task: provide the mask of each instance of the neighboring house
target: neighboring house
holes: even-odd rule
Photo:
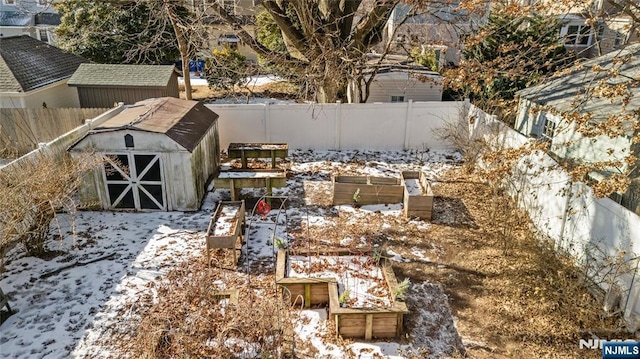
[[[442,78],[440,74],[420,67],[414,66],[391,65],[379,69],[375,77],[370,86],[367,103],[382,102],[398,102],[419,101],[442,101],[443,83]]]
[[[63,107],[79,107],[79,102],[76,90],[67,86],[67,81],[81,64],[90,62],[88,60],[73,54],[69,53],[25,35],[20,36],[0,38],[0,107],[5,108]]]
[[[165,97],[143,101],[127,106],[119,113],[93,129],[69,148],[72,155],[77,156],[87,151],[101,154],[107,160],[103,166],[87,176],[80,188],[80,198],[88,203],[99,203],[103,209],[129,210],[198,211],[205,194],[207,182],[213,175],[219,164],[219,143],[217,121],[218,115],[198,102]]]
[[[460,39],[463,34],[478,28],[486,22],[489,8],[488,1],[480,3],[475,11],[461,10],[459,1],[432,2],[417,15],[407,17],[411,10],[411,6],[400,2],[394,9],[386,25],[386,43],[391,43],[391,53],[409,53],[412,49],[417,48],[421,50],[430,49],[435,51],[441,65],[458,65],[461,58],[461,52]]]
[[[173,65],[132,65],[110,64],[81,64],[68,81],[68,85],[77,89],[81,107],[95,107],[99,108],[112,107],[115,103],[122,102],[126,104],[131,104],[145,99],[161,97],[179,97],[178,80],[178,74]]]
[[[34,38],[55,46],[55,29],[60,23],[60,16],[52,5],[55,0],[0,0],[0,37],[5,37],[23,35],[27,35]]]
[[[594,57],[600,54],[605,54],[615,49],[619,49],[627,44],[640,41],[640,37],[638,33],[640,24],[630,15],[621,11],[615,7],[607,0],[586,0],[578,2],[569,2],[567,6],[562,2],[550,0],[520,0],[525,5],[542,5],[547,14],[557,16],[562,23],[560,34],[567,49],[574,52],[581,57]]]
[[[210,40],[209,45],[209,49],[218,49],[226,46],[235,49],[249,61],[257,63],[257,53],[249,46],[243,43],[232,28],[226,24],[215,14],[211,8],[211,3],[217,2],[242,25],[244,29],[250,33],[253,33],[255,29],[255,17],[261,8],[258,0],[188,0],[188,2],[194,10],[197,16],[201,16],[205,18],[209,28],[208,36]]]
[[[632,137],[638,135],[640,119],[640,81],[640,44],[635,44],[593,59],[587,60],[573,68],[570,72],[519,92],[519,106],[515,129],[522,134],[550,142],[550,153],[559,159],[580,163],[601,163],[605,161],[618,161],[630,154],[640,155],[640,144],[632,143]],[[577,130],[575,122],[562,117],[563,112],[565,117],[575,114],[591,114],[590,123],[595,126],[613,116],[620,119],[624,135],[612,137],[602,135],[592,138],[583,137]],[[614,194],[612,198],[638,214],[640,210],[640,183],[639,172],[636,168],[631,175],[633,184],[627,194]],[[605,97],[600,97],[594,87],[601,81],[605,81],[608,85],[617,85],[633,94],[625,107],[619,98],[614,101]],[[619,168],[605,167],[600,171],[590,173],[591,179],[596,181],[612,173],[629,168],[628,164]],[[617,68],[618,76],[613,77],[606,72],[613,67]]]

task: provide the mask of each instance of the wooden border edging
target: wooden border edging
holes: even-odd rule
[[[403,188],[403,193],[404,197],[403,202],[403,207],[404,213],[407,218],[414,217],[427,220],[431,220],[433,208],[433,192],[424,172],[420,171],[403,171],[401,174],[401,181]],[[416,179],[418,181],[423,193],[413,195],[409,194],[405,181],[408,179]]]
[[[243,243],[242,232],[242,228],[245,224],[245,201],[220,201],[211,217],[206,234],[207,265],[210,265],[211,250],[214,248],[232,249],[233,255],[234,265],[237,263],[236,243],[240,240],[240,247]],[[216,221],[218,217],[218,215],[226,205],[238,206],[238,209],[234,217],[234,221],[229,235],[223,236],[215,236],[212,234],[215,230]]]
[[[335,176],[332,178],[333,192],[333,205],[354,204],[366,205],[371,204],[402,203],[403,199],[404,189],[399,178],[364,176]],[[358,198],[355,200],[356,194]]]
[[[308,308],[312,305],[323,304],[329,304],[329,317],[333,317],[335,321],[338,335],[345,337],[362,338],[369,340],[376,338],[391,338],[400,336],[402,332],[403,316],[409,313],[405,303],[392,299],[392,306],[385,308],[342,308],[339,303],[338,286],[337,280],[333,278],[292,278],[286,277],[287,251],[281,248],[277,254],[276,283],[287,288],[291,294],[291,302],[297,304],[300,297],[304,300],[304,307]],[[385,260],[382,264],[382,273],[392,296],[398,284],[394,273],[389,261]],[[334,254],[350,254],[346,249],[326,252]],[[318,254],[315,250],[310,250],[297,254],[301,255]]]

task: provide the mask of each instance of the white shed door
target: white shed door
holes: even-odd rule
[[[105,154],[104,172],[110,208],[146,210],[166,210],[166,206],[161,161],[158,154],[141,154],[128,153],[124,154]]]

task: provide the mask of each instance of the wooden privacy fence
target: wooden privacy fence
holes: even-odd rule
[[[69,131],[70,131],[83,124],[86,119],[94,118],[110,109],[105,108],[2,108],[0,111],[0,150],[5,150],[14,152],[18,155],[22,155],[36,148],[39,143],[48,142]]]

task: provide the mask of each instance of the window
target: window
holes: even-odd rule
[[[556,123],[546,118],[543,131],[541,137],[542,140],[550,142],[554,136],[555,129],[556,127]]]
[[[404,102],[404,96],[391,96],[391,100],[392,104],[394,102]]]
[[[132,135],[131,134],[127,134],[124,136],[125,146],[125,147],[129,148],[133,148],[134,146],[134,140]]]
[[[568,25],[562,28],[561,34],[564,38],[565,45],[572,46],[587,46],[591,45],[592,41],[591,27],[586,25],[576,25]]]
[[[221,4],[225,11],[230,14],[233,15],[235,14],[235,0],[220,0]]]
[[[39,29],[38,32],[39,39],[44,42],[49,43],[49,38],[47,29]]]
[[[218,45],[221,46],[227,46],[231,48],[232,49],[238,49],[238,47],[240,40],[236,35],[232,34],[223,34],[225,35],[221,35],[218,39]]]

